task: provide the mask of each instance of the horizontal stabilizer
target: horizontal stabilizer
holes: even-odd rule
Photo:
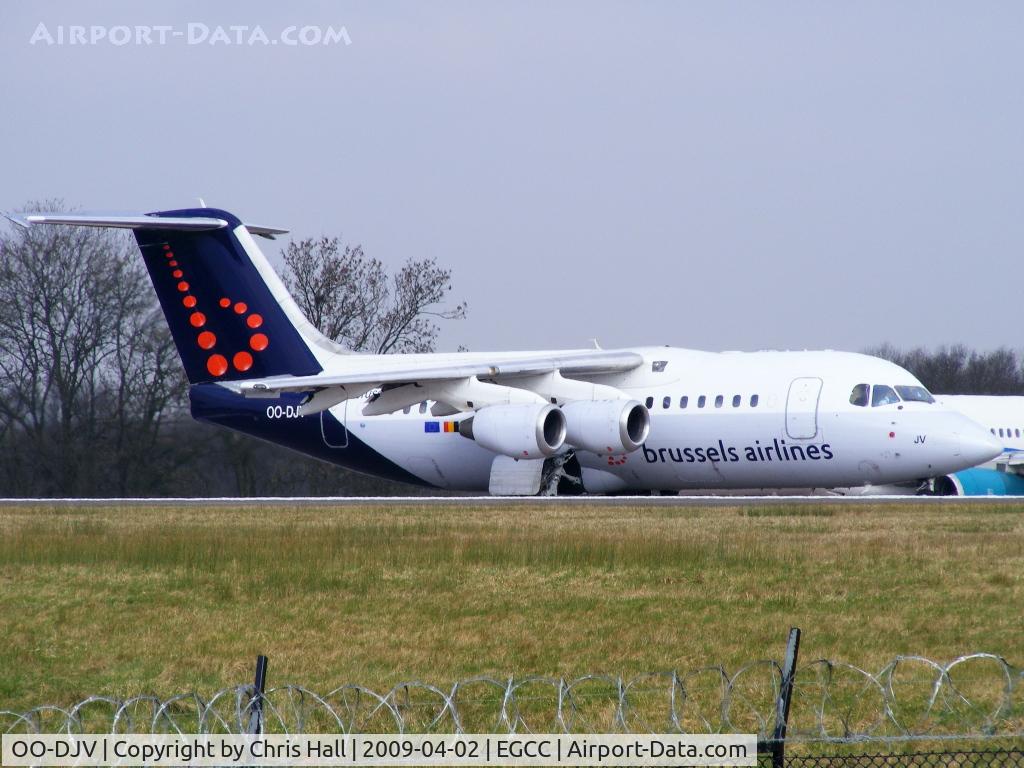
[[[259,225],[249,224],[245,224],[246,229],[252,234],[273,240],[276,235],[280,235],[287,234],[290,230]]]
[[[11,213],[3,212],[4,217],[23,228],[33,224],[44,224],[141,230],[202,231],[222,229],[229,226],[229,222],[222,218],[195,216],[184,217],[176,216],[163,216],[151,214],[129,215],[109,215],[46,213]],[[246,228],[253,234],[272,239],[277,235],[286,234],[289,230],[260,225],[245,224]]]
[[[25,213],[23,214],[4,214],[11,221],[22,226],[34,224],[47,224],[106,228],[151,229],[187,231],[205,231],[225,228],[229,223],[223,219],[208,217],[165,217],[146,215],[133,215],[129,216],[117,215],[89,215],[46,213]]]

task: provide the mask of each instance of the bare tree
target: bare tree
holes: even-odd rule
[[[140,488],[152,490],[160,486],[154,479],[168,477],[168,469],[179,467],[193,458],[189,452],[175,449],[174,444],[162,441],[166,421],[186,419],[185,398],[187,382],[167,325],[159,308],[134,296],[125,296],[122,306],[129,308],[117,326],[112,341],[113,350],[108,364],[102,370],[102,388],[106,401],[102,405],[103,412],[108,414],[108,438],[118,459],[113,468],[112,482],[120,496],[131,495]],[[141,296],[149,297],[151,293],[147,284]],[[157,460],[161,466],[154,472],[154,464]]]
[[[112,492],[124,491],[133,470],[151,464],[153,457],[142,452],[154,444],[163,414],[182,403],[180,366],[171,367],[172,347],[155,332],[155,302],[135,250],[124,235],[94,229],[41,227],[15,231],[2,241],[3,257],[0,261],[0,438],[17,443],[19,460],[29,462],[40,481],[39,491],[66,494],[97,492],[115,482]],[[60,209],[61,201],[50,201],[28,207]]]
[[[464,302],[445,309],[443,303],[451,288],[451,271],[440,267],[434,259],[410,260],[391,277],[382,263],[365,255],[360,246],[342,246],[338,237],[291,242],[282,254],[287,270],[282,278],[309,320],[331,339],[353,350],[381,353],[402,352],[428,352],[435,348],[439,327],[435,321],[464,318],[467,306]]]

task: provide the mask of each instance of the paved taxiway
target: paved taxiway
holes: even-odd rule
[[[993,496],[969,497],[883,496],[800,496],[611,496],[509,497],[475,496],[437,497],[229,497],[207,498],[140,498],[0,499],[0,507],[35,506],[75,507],[199,506],[220,507],[261,505],[283,507],[301,507],[432,506],[476,507],[486,505],[515,507],[544,505],[601,506],[697,507],[772,506],[812,506],[854,504],[870,504],[939,505],[951,503],[985,506],[1024,505],[1024,497]]]

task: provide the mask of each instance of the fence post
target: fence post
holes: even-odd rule
[[[771,748],[773,768],[784,768],[785,743],[788,720],[793,689],[793,683],[799,648],[801,632],[799,628],[793,627],[790,631],[782,671],[782,677],[779,695],[777,702],[776,719]]]
[[[268,658],[264,655],[257,655],[255,677],[252,696],[250,700],[250,716],[247,733],[261,735],[264,727],[263,712],[263,706]]]

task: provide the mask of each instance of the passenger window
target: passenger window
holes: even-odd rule
[[[758,406],[759,399],[759,395],[755,394],[750,397],[750,408],[754,408]]]
[[[881,385],[875,384],[872,389],[872,406],[877,407],[897,403],[901,400],[892,387],[885,385]]]
[[[999,437],[1003,437],[1004,436],[1004,432],[1003,428],[999,428],[998,433]]]
[[[990,431],[994,436],[996,433],[996,432],[995,428],[991,428]]]
[[[663,407],[664,409],[668,409],[670,407],[671,403],[671,397],[667,396],[666,395],[663,399]]]
[[[1015,437],[1019,438],[1020,436],[1020,430],[1021,429],[1017,428],[1015,430]]]
[[[680,408],[682,409],[686,409],[688,405],[688,396],[682,396],[680,399]]]
[[[698,397],[698,408],[704,408],[706,403],[706,396],[702,395]]]
[[[740,407],[741,401],[741,395],[734,395],[732,402],[732,407],[736,408]]]
[[[852,391],[849,400],[852,405],[863,407],[868,405],[869,399],[869,392],[870,388],[868,384],[864,383],[855,386]]]
[[[651,409],[653,406],[653,401],[654,403],[653,397],[649,396],[646,399],[645,404],[648,409]]]
[[[419,405],[419,409],[418,409],[420,414],[425,414],[427,410],[427,401],[422,401]]]
[[[903,401],[915,401],[929,403],[935,403],[934,399],[928,391],[924,387],[916,386],[896,386],[896,390]]]
[[[715,401],[715,407],[717,408],[721,408],[724,402],[724,397],[721,395],[717,395]]]
[[[409,414],[411,410],[411,406],[405,406],[403,409],[403,414]]]

